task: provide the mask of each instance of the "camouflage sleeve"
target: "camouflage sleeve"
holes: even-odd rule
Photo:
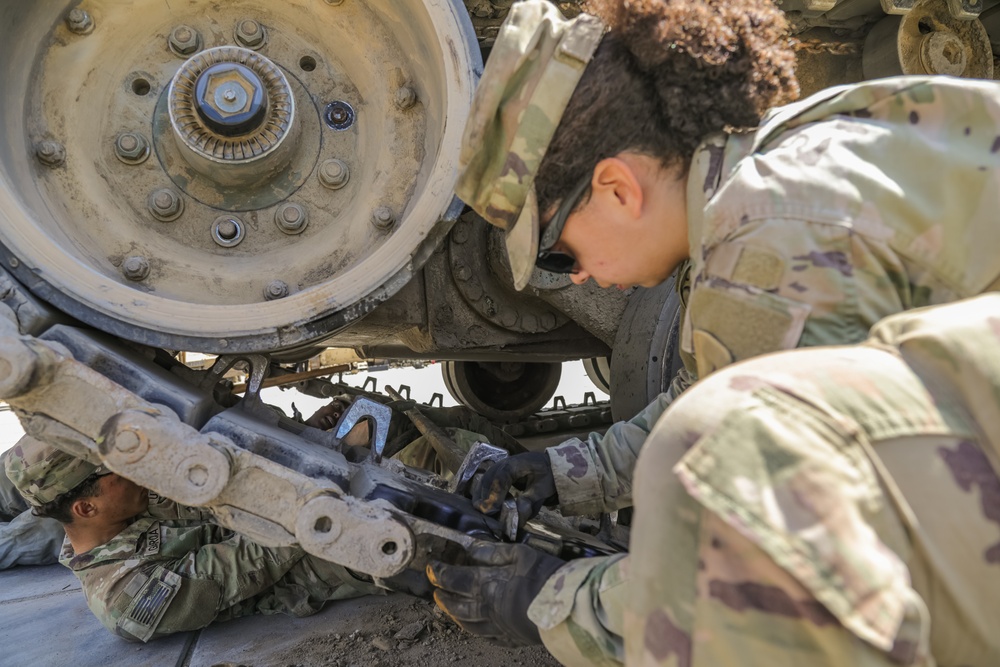
[[[92,611],[110,631],[126,639],[144,641],[157,637],[204,627],[215,620],[222,620],[257,612],[257,602],[289,579],[289,573],[306,556],[299,547],[264,547],[239,534],[230,534],[213,524],[161,530],[159,522],[149,518],[151,524],[140,543],[151,555],[137,560],[119,561],[78,572]],[[309,581],[289,583],[298,584],[300,596],[309,596]],[[122,542],[122,549],[135,549],[135,539],[128,543]],[[334,586],[344,582],[335,577]]]
[[[538,627],[545,647],[564,665],[594,665],[599,667],[623,665],[624,657],[622,611],[625,605],[627,555],[618,555],[609,557],[583,559],[571,562],[556,572],[546,583],[529,608],[529,617]]]
[[[664,393],[631,420],[613,424],[604,434],[592,433],[585,441],[573,438],[547,450],[555,481],[561,511],[565,514],[588,514],[613,511],[632,505],[632,476],[636,458],[650,430],[672,401],[674,388]]]

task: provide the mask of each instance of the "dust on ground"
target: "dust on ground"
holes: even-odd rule
[[[351,616],[350,632],[332,631],[326,635],[315,635],[305,639],[288,652],[269,659],[266,665],[250,662],[245,663],[246,667],[433,667],[450,665],[484,667],[558,667],[559,663],[541,646],[511,649],[496,645],[463,631],[446,617],[432,602],[397,594],[383,598],[380,605],[358,605],[357,614]],[[214,667],[236,667],[244,663],[219,663]]]

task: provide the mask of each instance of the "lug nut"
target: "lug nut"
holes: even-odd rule
[[[93,31],[94,27],[94,22],[90,14],[86,11],[78,8],[74,8],[66,15],[66,22],[69,29],[73,32],[80,35],[87,34]]]
[[[50,167],[56,167],[61,165],[65,162],[66,154],[64,147],[59,142],[53,141],[42,141],[37,144],[35,151],[37,159],[43,164]]]
[[[395,216],[390,208],[386,206],[380,206],[373,211],[372,218],[372,224],[377,228],[384,231],[389,229],[395,224]]]
[[[397,107],[402,110],[405,110],[413,107],[417,100],[417,95],[415,90],[411,86],[405,85],[397,89],[395,96],[395,102]]]
[[[167,222],[175,220],[183,213],[184,207],[184,202],[180,195],[172,189],[168,188],[165,188],[156,190],[149,195],[147,202],[148,208],[151,214],[160,221]]]
[[[264,296],[266,300],[273,300],[282,298],[288,295],[289,291],[288,285],[283,280],[273,280],[264,288]]]
[[[308,217],[304,208],[300,205],[296,203],[284,203],[275,211],[275,223],[281,231],[287,234],[299,234],[305,229],[308,223]]]
[[[265,32],[263,26],[255,20],[249,19],[244,19],[238,23],[235,32],[235,39],[242,46],[253,49],[257,48],[263,44],[265,37]]]
[[[322,185],[331,189],[340,189],[347,183],[350,177],[350,171],[348,165],[339,159],[329,159],[320,164],[319,175],[319,179]]]
[[[128,279],[134,281],[141,281],[147,277],[150,269],[147,260],[141,256],[130,256],[123,261],[122,268],[123,275]]]
[[[190,55],[199,49],[201,38],[197,31],[186,25],[178,25],[172,30],[168,39],[169,48],[176,54],[185,57]]]
[[[244,237],[244,227],[241,220],[237,216],[225,215],[216,219],[213,224],[212,233],[213,240],[219,245],[225,247],[232,247],[240,243]]]
[[[116,155],[123,163],[131,165],[136,165],[145,161],[148,157],[150,152],[150,148],[146,139],[141,134],[130,132],[118,134],[115,144],[115,149]]]

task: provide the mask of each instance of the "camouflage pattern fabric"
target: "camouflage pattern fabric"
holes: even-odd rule
[[[685,393],[654,427],[637,465],[634,521],[630,555],[570,563],[551,577],[529,611],[550,651],[567,665],[628,665],[695,667],[738,665],[899,665],[983,667],[1000,664],[1000,637],[993,626],[1000,615],[1000,375],[1000,295],[991,295],[894,316],[877,325],[864,345],[799,350],[745,362],[714,374]]]
[[[102,466],[98,466],[63,452],[57,448],[45,444],[25,434],[9,452],[4,461],[4,468],[7,477],[14,485],[22,497],[34,506],[40,506],[50,502],[75,488],[93,474],[104,470]]]
[[[0,454],[0,571],[17,565],[39,565],[56,563],[65,535],[61,524],[53,519],[34,516],[4,471],[6,461],[13,450],[8,450]]]
[[[735,361],[789,348],[854,343],[864,339],[870,327],[882,318],[911,308],[944,303],[997,289],[1000,272],[997,223],[1000,194],[1000,83],[943,77],[899,77],[834,88],[770,113],[755,133],[709,137],[695,156],[687,182],[691,278],[681,342],[692,377],[702,377]],[[605,435],[570,441],[549,450],[562,507],[573,514],[608,511],[632,504],[632,467],[649,430],[677,393],[666,394],[630,422],[614,425]]]
[[[523,0],[512,6],[500,29],[475,95],[463,137],[456,194],[486,220],[507,232],[505,239],[515,288],[521,290],[529,283],[537,255],[540,223],[534,184],[536,174],[561,118],[579,80],[604,34],[604,25],[596,17],[585,14],[566,20],[555,5],[545,0]]]
[[[345,568],[310,556],[297,547],[264,547],[213,523],[208,512],[178,505],[150,494],[150,509],[110,541],[83,554],[75,554],[67,541],[59,562],[72,569],[80,581],[91,610],[110,631],[125,639],[145,641],[172,633],[202,628],[212,622],[257,613],[284,613],[302,617],[319,611],[327,601],[380,592],[375,586],[356,579]]]
[[[513,6],[500,29],[475,95],[471,115],[466,124],[460,155],[461,170],[455,193],[489,222],[509,231],[521,214],[539,166],[567,104],[604,31],[603,24],[595,17],[584,14],[567,21],[555,5],[544,0],[525,0]]]

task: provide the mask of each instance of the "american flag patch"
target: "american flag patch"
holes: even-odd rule
[[[133,604],[128,614],[128,618],[143,626],[148,626],[158,619],[160,609],[172,596],[172,588],[157,580],[151,579],[140,595],[133,600]]]
[[[181,577],[159,565],[149,575],[137,574],[130,582],[125,593],[133,596],[123,615],[118,619],[117,627],[131,636],[144,642],[152,637],[158,625],[181,586]]]

